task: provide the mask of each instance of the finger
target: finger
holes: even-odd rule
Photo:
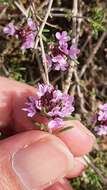
[[[83,158],[81,157],[78,157],[74,158],[74,166],[72,170],[72,171],[69,172],[66,177],[72,179],[70,178],[74,178],[80,176],[83,172],[87,166],[87,165]]]
[[[57,134],[58,136],[58,138],[59,136],[69,148],[72,153],[76,156],[82,156],[90,152],[95,143],[95,138],[93,134],[78,121],[74,120],[70,120],[72,121],[66,121],[65,123],[65,127],[70,126],[71,126],[71,129],[67,130],[64,131]]]
[[[62,178],[67,175],[67,174],[71,169],[72,171],[73,163],[73,157],[63,142],[58,138],[50,134],[39,131],[32,131],[28,132],[25,132],[8,138],[0,142],[0,189],[11,190],[18,190],[27,189],[29,190],[34,189],[41,190],[48,187],[56,182],[61,178]]]
[[[22,110],[23,107],[25,107],[26,98],[29,96],[34,95],[36,90],[32,87],[25,84],[21,83],[11,80],[1,77],[0,78],[0,129],[6,128],[8,126],[10,127],[12,122],[12,130],[13,128],[13,123],[18,126],[17,129],[20,125],[20,129],[18,130],[24,130],[25,125],[26,127],[26,128],[30,129],[33,128],[33,124],[32,123],[27,117],[25,112],[23,111]]]
[[[73,190],[73,189],[70,184],[69,184],[67,180],[63,179],[61,179],[61,180],[50,187],[44,190]]]

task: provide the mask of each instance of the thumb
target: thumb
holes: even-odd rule
[[[38,190],[42,190],[46,188],[55,183],[65,176],[66,176],[69,171],[72,170],[73,164],[73,157],[64,143],[57,137],[47,133],[39,131],[28,131],[30,132],[25,132],[8,138],[0,142],[0,190],[34,190],[34,189]]]

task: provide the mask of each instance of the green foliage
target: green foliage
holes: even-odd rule
[[[94,171],[90,168],[86,171],[86,175],[88,180],[87,181],[87,185],[90,190],[93,189],[91,190],[97,189],[95,190],[99,189],[97,190],[103,190],[103,189],[102,185],[100,181],[100,177],[94,173]]]
[[[8,3],[8,4],[12,3],[12,0],[0,0],[0,3]]]
[[[91,15],[88,19],[89,22],[92,29],[93,35],[95,38],[96,40],[98,38],[99,32],[103,32],[106,31],[106,28],[104,24],[104,20],[105,16],[104,11],[105,10],[96,8],[91,14]]]
[[[104,187],[104,184],[102,184],[99,176],[94,172],[92,168],[88,167],[86,171],[83,174],[83,175],[77,178],[72,181],[71,182],[72,186],[77,190],[88,190],[86,189],[93,190],[102,190],[107,189],[107,187]],[[103,173],[104,176],[107,176],[106,161],[107,153],[105,153],[101,151],[93,151],[92,156],[91,155],[92,159],[92,160],[96,167],[98,167],[100,169],[101,173]]]
[[[100,181],[100,177],[94,173],[94,171],[90,168],[88,168],[81,177],[79,177],[73,180],[71,184],[72,184],[73,187],[77,190],[82,190],[80,189],[85,190],[89,189],[92,190],[103,190],[103,187]]]
[[[26,68],[21,66],[19,68],[19,65],[15,64],[13,64],[10,69],[9,72],[9,77],[13,79],[18,81],[25,82],[25,79],[24,81],[23,76],[26,70]]]

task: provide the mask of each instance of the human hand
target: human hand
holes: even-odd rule
[[[42,190],[46,188],[49,190],[72,190],[72,189],[64,178],[72,178],[78,176],[83,170],[85,166],[82,157],[83,155],[88,153],[92,148],[95,141],[94,137],[89,130],[84,127],[79,121],[67,121],[64,126],[73,126],[73,128],[60,133],[56,136],[42,131],[34,130],[36,128],[30,120],[22,109],[25,105],[26,99],[27,96],[35,94],[35,88],[31,87],[27,85],[6,79],[1,77],[0,80],[0,130],[4,132],[4,134],[9,136],[11,136],[0,141],[0,190]]]

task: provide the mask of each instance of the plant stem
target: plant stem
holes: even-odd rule
[[[43,66],[39,57],[39,53],[37,49],[35,52],[35,53],[38,64],[40,72],[42,78],[44,83],[46,83],[46,77],[44,71]]]
[[[72,29],[73,43],[75,43],[76,39],[76,33],[77,35],[76,28],[77,23],[76,25],[77,18],[76,17],[78,13],[78,0],[73,0],[73,12],[72,25]],[[67,76],[65,82],[64,88],[64,92],[68,93],[71,83],[72,75],[73,75],[75,62],[72,60],[70,64],[70,67],[69,67]]]
[[[26,10],[21,1],[21,0],[18,1],[20,2],[15,1],[14,3],[17,7],[23,14],[27,19],[28,15],[29,10],[28,9]]]
[[[45,26],[50,13],[53,2],[53,0],[50,0],[49,3],[48,7],[47,12],[41,25],[37,36],[36,39],[35,43],[35,47],[34,47],[36,50],[40,39],[40,37],[42,34],[43,30]]]
[[[92,63],[93,60],[96,54],[101,46],[103,42],[107,36],[107,32],[105,30],[105,33],[104,31],[96,44],[96,46],[94,47],[92,52],[85,63],[85,64],[82,68],[80,74],[80,78],[82,78],[84,74],[85,73],[87,68],[88,68],[90,63]]]
[[[49,85],[49,77],[48,72],[47,61],[45,52],[44,47],[43,41],[41,36],[40,38],[40,42],[42,55],[43,64],[45,72],[46,83]]]

